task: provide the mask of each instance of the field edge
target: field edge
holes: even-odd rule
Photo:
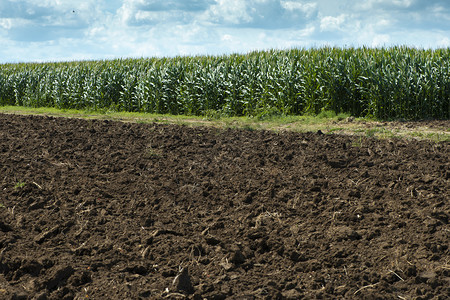
[[[385,121],[368,118],[357,118],[344,114],[337,115],[333,112],[325,112],[315,116],[310,115],[296,116],[269,116],[265,118],[247,117],[203,116],[194,116],[124,112],[63,109],[43,107],[36,108],[19,106],[0,106],[0,113],[9,114],[36,115],[43,115],[55,117],[108,120],[115,121],[138,123],[156,123],[173,124],[189,126],[208,126],[220,128],[231,128],[249,130],[267,130],[274,131],[315,132],[320,131],[326,134],[339,134],[372,137],[384,139],[389,138],[400,138],[426,140],[437,142],[450,142],[450,120],[439,120],[405,121],[400,120],[390,121]]]

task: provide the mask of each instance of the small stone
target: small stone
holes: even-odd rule
[[[425,282],[430,279],[435,278],[437,274],[433,271],[426,271],[424,272],[423,272],[418,276],[421,282]]]
[[[177,275],[173,281],[173,285],[178,292],[180,292],[188,294],[193,294],[194,290],[190,277],[188,273],[188,268],[186,267],[182,268],[178,275]]]
[[[361,239],[361,236],[356,231],[351,228],[347,226],[337,226],[339,227],[332,228],[329,233],[332,238],[338,241],[347,240],[357,240]]]
[[[215,237],[211,235],[208,235],[205,240],[208,245],[214,246],[219,244],[220,242],[220,240],[219,240]]]
[[[405,274],[410,277],[418,275],[417,274],[417,269],[415,265],[411,265],[413,266],[410,266],[406,269]]]
[[[12,229],[10,225],[2,222],[1,220],[0,223],[0,231],[4,232],[8,232],[13,230]]]
[[[233,268],[233,264],[227,261],[224,261],[219,264],[221,266],[227,271],[231,270]]]
[[[245,262],[245,257],[241,251],[239,250],[235,250],[233,254],[231,259],[231,263],[232,262],[236,264],[241,264]]]
[[[244,202],[242,203],[250,204],[252,203],[254,199],[257,194],[255,191],[251,191],[253,192],[248,192],[245,196],[242,201]]]
[[[295,262],[298,262],[299,260],[300,254],[296,251],[292,251],[290,255],[290,259]]]
[[[53,272],[52,276],[44,282],[45,287],[49,290],[52,290],[58,287],[63,285],[66,280],[72,276],[75,272],[75,270],[70,266],[57,266]]]

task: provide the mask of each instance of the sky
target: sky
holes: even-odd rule
[[[256,50],[302,48],[329,46],[346,47],[384,47],[403,45],[419,48],[431,48],[450,47],[450,0],[109,0],[0,0],[0,63],[65,61],[120,58],[167,57],[182,55],[220,55],[234,53],[245,53]]]

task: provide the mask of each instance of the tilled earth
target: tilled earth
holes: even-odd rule
[[[291,299],[331,298],[352,299],[448,299],[450,292],[450,183],[450,143],[396,139],[386,140],[315,133],[272,132],[154,124],[138,124],[103,121],[0,114],[0,299]]]

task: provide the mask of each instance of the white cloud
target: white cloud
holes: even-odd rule
[[[375,24],[374,25],[375,27],[380,28],[386,28],[392,25],[392,20],[390,19],[379,18],[381,19],[377,20]]]
[[[11,61],[86,59],[119,57],[162,56],[171,56],[183,54],[221,54],[233,52],[246,52],[257,49],[319,46],[324,45],[337,45],[373,46],[405,44],[429,47],[448,46],[450,33],[450,2],[439,0],[369,0],[363,1],[339,0],[164,0],[0,0],[0,58],[0,62]]]
[[[378,8],[384,8],[388,7],[395,8],[395,7],[400,8],[407,8],[411,6],[415,1],[416,0],[369,0],[367,1],[359,1],[356,5],[357,8],[360,8],[366,10],[372,10]]]
[[[8,30],[12,28],[13,20],[14,19],[8,18],[2,18],[4,19],[0,19],[0,27],[2,27],[4,29]]]
[[[231,35],[227,34],[226,34],[222,36],[221,40],[225,42],[231,42],[233,41],[233,37]]]
[[[226,26],[232,26],[244,28],[255,28],[268,29],[297,28],[306,26],[317,13],[317,5],[311,2],[274,0],[216,0],[216,3],[209,8],[204,15],[204,20],[217,25]]]
[[[337,31],[341,30],[341,27],[344,23],[346,19],[346,14],[342,14],[336,17],[330,16],[323,17],[320,22],[320,29],[323,31]]]
[[[281,6],[285,9],[289,11],[299,11],[305,13],[307,17],[309,17],[313,15],[317,8],[317,3],[310,2],[304,3],[296,1],[281,1]]]
[[[211,6],[208,12],[211,18],[211,21],[218,23],[223,22],[227,24],[232,24],[249,23],[254,19],[247,13],[249,9],[245,0],[217,0],[216,4]]]
[[[210,2],[214,0],[193,0],[189,1],[177,0],[155,1],[156,0],[125,0],[117,11],[119,17],[125,25],[136,26],[141,26],[152,25],[171,22],[182,24],[190,23],[202,18],[202,14],[210,7]]]
[[[450,39],[449,37],[445,37],[443,38],[437,42],[438,47],[442,47],[447,48],[445,47],[450,47]]]
[[[390,42],[390,36],[386,34],[378,34],[373,37],[371,45],[373,47],[387,46]]]

